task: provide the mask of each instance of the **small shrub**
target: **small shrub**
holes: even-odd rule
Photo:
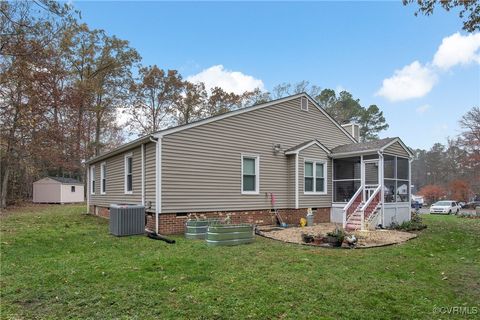
[[[419,215],[415,214],[413,214],[411,220],[409,221],[404,221],[404,222],[400,224],[397,223],[393,223],[390,225],[390,229],[405,231],[419,231],[424,229],[428,227],[423,223],[422,219]]]

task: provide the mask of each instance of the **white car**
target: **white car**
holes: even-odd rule
[[[447,200],[442,200],[444,201],[439,201],[431,205],[430,209],[430,213],[432,214],[436,213],[447,214],[453,214],[451,213],[457,214],[460,210],[461,207],[456,203],[458,202]]]

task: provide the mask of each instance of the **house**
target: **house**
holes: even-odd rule
[[[370,228],[380,224],[385,225],[410,219],[410,164],[412,153],[399,138],[389,138],[367,143],[358,143],[359,129],[355,124],[340,125],[307,94],[303,93],[227,113],[184,125],[163,130],[130,142],[112,151],[88,160],[88,204],[90,213],[107,217],[109,205],[113,203],[143,204],[146,208],[148,228],[164,234],[183,233],[187,214],[194,213],[210,218],[229,215],[232,221],[265,224],[275,223],[275,209],[287,223],[298,224],[300,218],[304,217],[308,208],[313,209],[315,222],[337,222],[350,229]]]
[[[33,183],[33,203],[73,203],[84,202],[85,198],[84,191],[84,183],[72,178],[56,177],[46,177]]]

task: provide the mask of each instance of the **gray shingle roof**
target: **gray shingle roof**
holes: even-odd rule
[[[73,178],[57,177],[49,177],[49,178],[57,181],[61,183],[68,184],[84,184],[78,180]]]
[[[338,146],[332,149],[332,153],[335,154],[366,151],[373,150],[378,150],[380,149],[389,143],[396,139],[395,137],[393,138],[386,138],[368,142],[362,143],[355,143],[343,145]]]

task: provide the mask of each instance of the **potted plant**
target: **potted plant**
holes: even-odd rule
[[[327,240],[332,246],[336,247],[340,247],[344,241],[345,235],[344,231],[338,228],[337,228],[332,232],[327,233]]]

